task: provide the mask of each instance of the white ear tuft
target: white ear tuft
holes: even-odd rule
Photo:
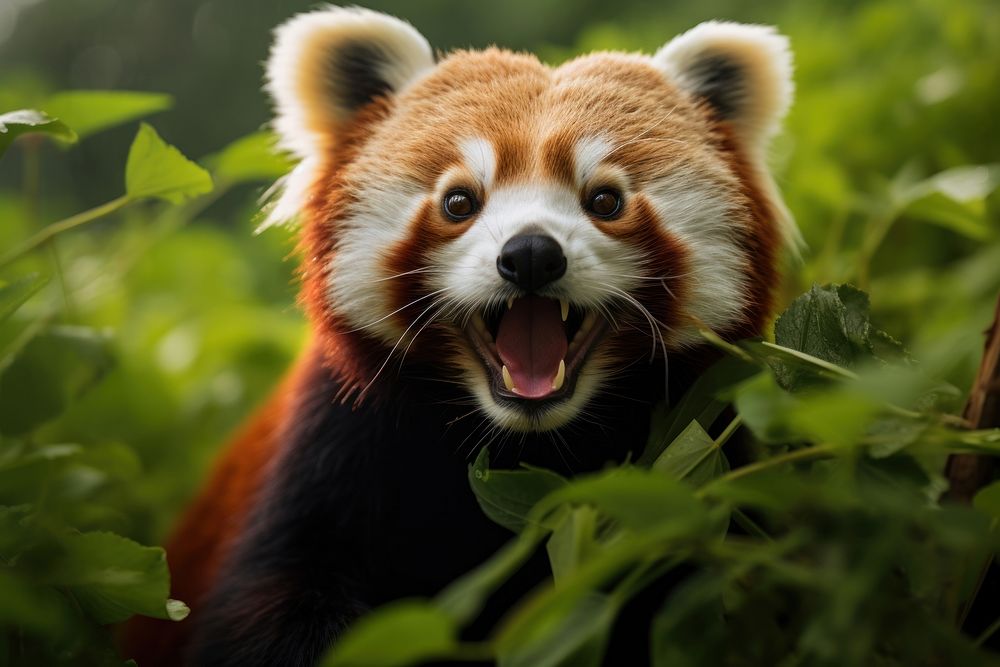
[[[713,21],[701,24],[670,41],[655,54],[654,62],[672,81],[691,94],[708,102],[721,118],[731,122],[747,148],[754,152],[762,150],[776,131],[790,104],[793,91],[791,58],[788,39],[769,26],[753,25]]]
[[[802,241],[794,220],[785,205],[765,163],[765,151],[769,141],[777,131],[790,105],[793,93],[792,62],[788,39],[769,26],[710,21],[703,23],[671,40],[653,56],[654,63],[670,80],[693,96],[708,103],[719,118],[729,122],[750,159],[760,185],[771,204],[778,224],[793,256],[798,256]]]
[[[304,159],[312,157],[325,148],[341,126],[360,108],[377,96],[397,93],[434,64],[433,53],[427,41],[409,24],[387,15],[365,9],[331,7],[298,15],[277,28],[267,67],[266,86],[276,104],[275,127],[279,135],[281,147]]]

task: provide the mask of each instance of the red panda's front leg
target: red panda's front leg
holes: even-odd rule
[[[441,404],[432,387],[420,387],[416,395],[394,393],[381,402],[355,409],[332,401],[339,388],[319,361],[301,376],[278,455],[238,541],[220,569],[220,578],[198,611],[198,622],[188,656],[191,664],[203,666],[314,665],[350,623],[367,610],[401,597],[430,596],[489,556],[511,536],[483,515],[467,483],[467,458],[455,454],[457,444],[469,434],[459,429],[442,438],[449,417],[430,407]]]
[[[371,545],[369,527],[378,523],[378,445],[380,434],[359,427],[358,415],[343,407],[330,404],[335,391],[324,370],[319,368],[304,380],[307,386],[295,403],[281,451],[263,487],[242,536],[220,570],[220,578],[204,604],[189,656],[194,665],[313,665],[348,624],[369,608],[368,586]]]

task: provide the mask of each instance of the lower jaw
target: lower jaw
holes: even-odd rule
[[[555,430],[568,424],[576,418],[592,395],[599,382],[593,375],[581,375],[584,364],[580,364],[575,373],[567,379],[563,387],[543,398],[525,398],[509,392],[503,385],[488,369],[484,368],[481,360],[476,358],[477,372],[486,374],[486,382],[480,377],[474,380],[473,391],[483,411],[491,420],[502,428],[516,432],[543,432]]]

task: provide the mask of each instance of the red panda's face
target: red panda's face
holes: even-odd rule
[[[371,358],[367,364],[349,360],[362,376],[349,378],[360,391],[394,364],[422,361],[438,368],[443,379],[458,379],[497,426],[517,430],[549,430],[575,419],[599,389],[626,368],[668,356],[698,342],[700,326],[725,334],[756,332],[767,318],[785,212],[762,161],[764,146],[790,95],[784,42],[768,30],[728,24],[705,25],[675,40],[653,57],[607,53],[586,56],[551,70],[532,57],[496,50],[456,53],[435,64],[425,43],[407,24],[367,11],[331,9],[299,17],[280,29],[269,72],[285,145],[303,157],[274,213],[281,218],[298,212],[306,217],[306,304],[340,349]]]

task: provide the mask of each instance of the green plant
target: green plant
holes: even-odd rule
[[[110,333],[95,327],[67,323],[62,304],[70,302],[64,283],[63,302],[36,298],[48,281],[33,273],[0,285],[0,662],[23,664],[120,664],[108,627],[137,614],[181,621],[190,611],[183,602],[169,598],[169,575],[165,553],[160,547],[147,547],[105,528],[120,523],[121,496],[140,472],[140,462],[131,448],[116,442],[77,444],[56,438],[46,429],[103,380],[117,362]],[[176,204],[203,205],[215,186],[215,194],[243,180],[274,177],[286,170],[286,163],[272,156],[264,135],[242,139],[208,161],[214,168],[214,176],[164,142],[150,126],[142,123],[131,146],[125,166],[124,194],[106,203],[46,226],[0,256],[0,269],[15,264],[69,231],[95,222],[123,208],[154,199],[173,205],[164,214],[174,213]],[[79,119],[78,131],[43,111],[23,110],[0,115],[0,155],[17,135],[44,133],[65,143],[164,106],[164,96],[83,92],[56,96],[52,105]],[[173,227],[184,218],[167,217]]]
[[[611,627],[624,604],[647,585],[679,567],[694,568],[666,598],[649,631],[653,665],[997,665],[997,656],[977,648],[997,630],[997,623],[973,638],[960,631],[984,569],[1000,544],[1000,482],[981,490],[972,508],[939,503],[944,457],[957,451],[1000,455],[1000,430],[968,430],[951,414],[958,391],[929,377],[906,357],[900,344],[870,324],[867,295],[850,286],[815,287],[793,303],[775,324],[775,343],[754,339],[730,345],[706,330],[705,339],[728,354],[676,403],[657,412],[645,454],[635,463],[569,481],[541,469],[491,470],[485,449],[470,468],[470,482],[486,515],[517,534],[507,548],[432,599],[402,601],[362,619],[331,652],[324,665],[407,665],[428,658],[494,657],[502,667],[599,666]],[[459,630],[475,617],[485,598],[543,544],[555,577],[519,604],[483,644],[460,643]],[[731,471],[724,445],[743,428],[761,445],[759,459]],[[723,425],[716,424],[727,401],[735,405],[735,417]]]

